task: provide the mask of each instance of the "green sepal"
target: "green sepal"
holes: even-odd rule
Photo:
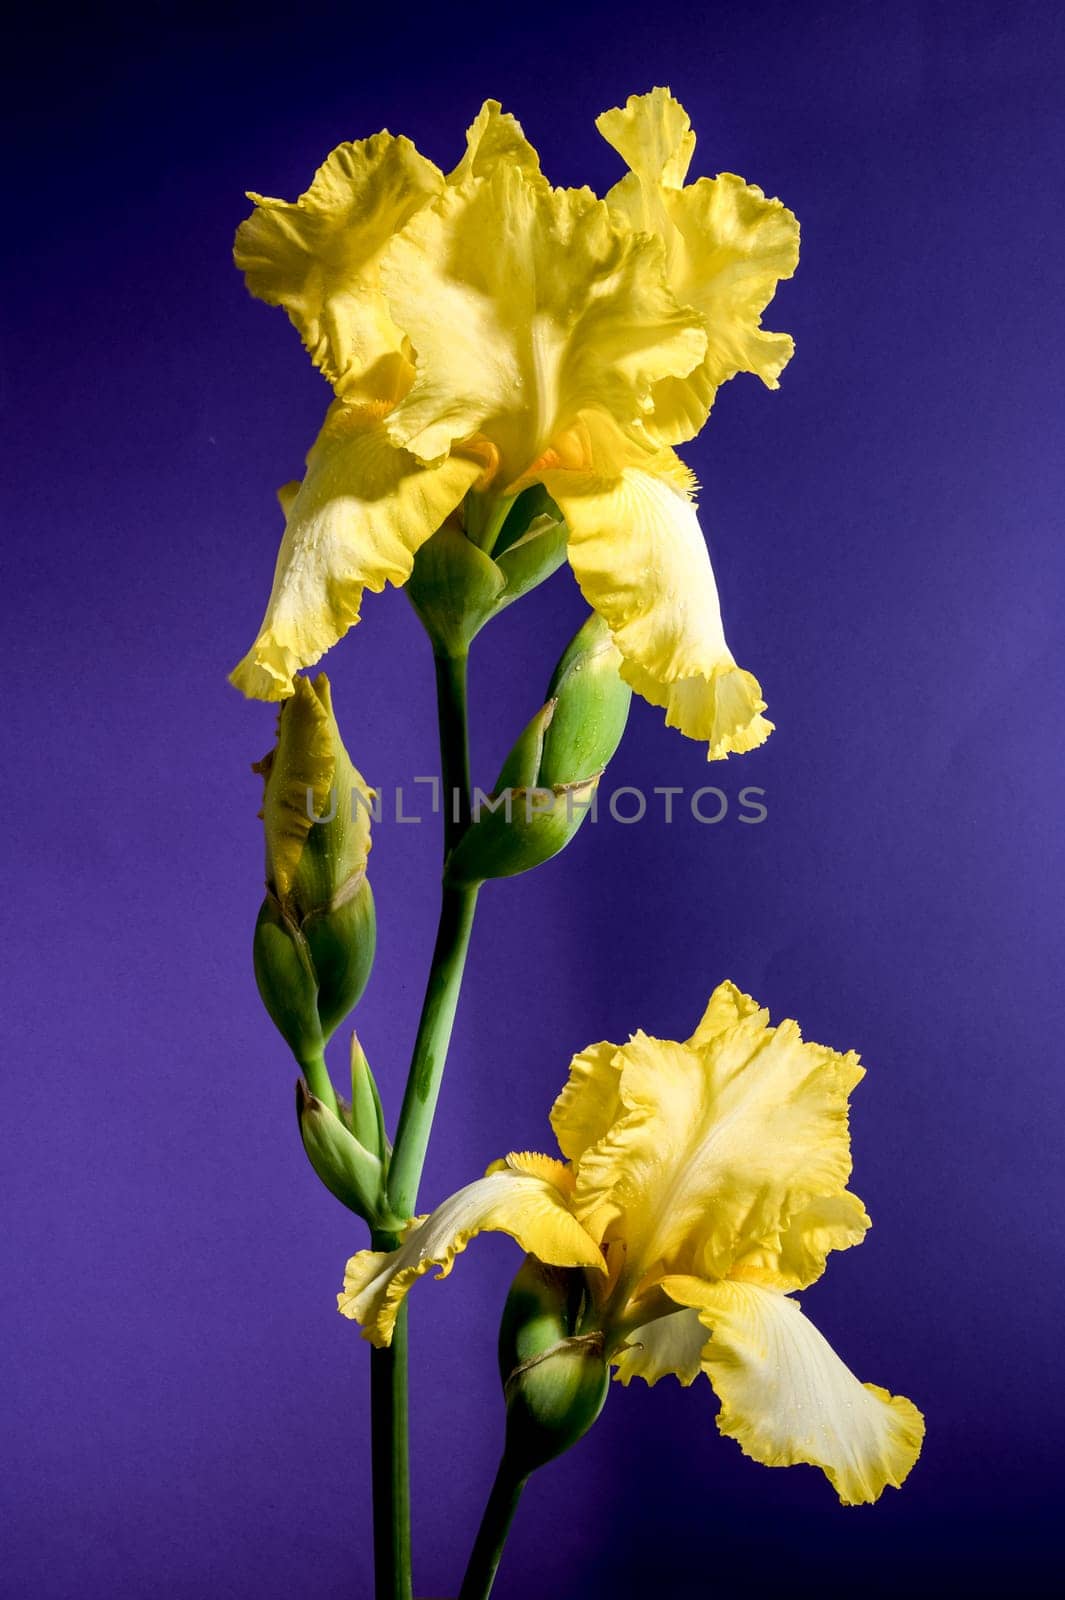
[[[357,1035],[353,1029],[350,1050],[351,1082],[351,1098],[350,1115],[352,1131],[357,1139],[377,1156],[386,1167],[391,1153],[391,1144],[388,1138],[383,1110],[375,1079]]]
[[[309,1161],[325,1187],[350,1210],[375,1226],[383,1204],[384,1183],[382,1162],[354,1136],[335,1113],[311,1093],[301,1078],[296,1085],[297,1113],[301,1137]]]
[[[529,788],[538,783],[546,733],[556,709],[554,701],[548,701],[533,717],[519,736],[505,760],[493,788],[493,797],[508,789]]]
[[[451,888],[473,887],[489,879],[519,875],[547,862],[564,849],[580,828],[599,783],[599,774],[587,781],[547,789],[537,784],[509,790],[509,817],[504,800],[496,812],[483,806],[477,820],[470,826],[448,858],[443,881]]]
[[[361,998],[372,970],[376,944],[376,918],[373,894],[364,872],[343,892],[340,905],[314,912],[305,918],[302,928],[318,983],[317,1006],[323,1039],[327,1041]]]
[[[405,590],[422,622],[438,655],[463,656],[476,634],[497,609],[506,581],[493,560],[456,527],[446,523],[419,548]]]
[[[545,521],[562,522],[562,514],[542,484],[534,484],[520,493],[513,502],[494,545],[493,554],[497,560],[520,541],[528,537],[534,525]]]
[[[579,1334],[579,1316],[585,1299],[583,1274],[579,1271],[547,1267],[530,1254],[514,1280],[503,1313],[499,1345],[499,1361],[507,1410],[504,1462],[515,1476],[523,1477],[567,1451],[588,1431],[600,1415],[609,1387],[609,1366],[605,1359],[602,1333]]]
[[[509,604],[545,581],[566,561],[568,530],[559,510],[541,486],[537,485],[520,495],[505,523],[492,555],[506,581],[506,587],[499,607]]]
[[[318,985],[308,946],[299,929],[285,914],[274,896],[268,895],[259,911],[253,938],[253,958],[256,983],[267,1012],[301,1064],[320,1056],[324,1043],[317,1005]]]

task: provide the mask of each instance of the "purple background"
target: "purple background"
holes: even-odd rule
[[[142,8],[138,22],[22,33],[15,44],[18,155],[8,184],[6,648],[17,677],[6,701],[5,937],[8,1199],[4,1243],[6,1433],[0,1590],[5,1597],[345,1597],[369,1593],[365,1350],[332,1301],[360,1228],[314,1181],[295,1136],[291,1066],[253,991],[248,941],[262,883],[257,784],[247,767],[271,742],[272,711],[242,702],[223,679],[258,625],[280,532],[273,487],[297,473],[327,397],[283,316],[249,300],[228,258],[246,187],[294,197],[333,144],[390,125],[447,166],[484,95],[519,113],[555,181],[607,186],[620,170],[591,119],[635,90],[670,82],[696,121],[698,173],[732,168],[786,199],[804,224],[804,261],[767,318],[799,344],[779,395],[737,378],[692,450],[734,648],[762,680],[779,730],[764,750],[715,767],[638,702],[611,780],[767,789],[767,822],[588,827],[562,861],[485,894],[423,1199],[433,1203],[510,1147],[549,1147],[546,1113],[575,1048],[637,1028],[683,1036],[726,973],[817,1039],[861,1050],[870,1070],[854,1106],[855,1184],[877,1223],[865,1247],[836,1258],[805,1306],[860,1376],[911,1395],[928,1413],[929,1441],[908,1485],[870,1510],[843,1510],[813,1469],[767,1472],[717,1436],[709,1387],[615,1390],[594,1434],[529,1490],[499,1587],[502,1596],[880,1592],[1003,1577],[1037,1594],[1061,1453],[1061,562],[1059,554],[1061,25],[1052,5],[626,5],[470,11],[299,7],[242,21],[218,8]],[[417,1591],[453,1595],[495,1459],[502,1420],[492,1357],[500,1299],[519,1256],[508,1240],[488,1238],[413,1301]],[[351,752],[382,786],[435,770],[430,653],[402,594],[388,594],[328,662]],[[437,830],[381,824],[371,864],[380,912],[379,962],[357,1022],[393,1109],[433,936]],[[476,776],[489,781],[583,610],[565,572],[482,635],[473,666]]]

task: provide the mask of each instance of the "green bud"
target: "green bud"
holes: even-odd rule
[[[374,903],[366,872],[370,843],[370,807],[374,797],[351,762],[337,727],[327,678],[323,673],[314,682],[297,676],[294,694],[280,708],[276,746],[255,768],[264,778],[263,818],[266,849],[267,896],[255,927],[254,952],[256,978],[266,1009],[302,1065],[315,1056],[362,995],[372,966],[376,935]]]
[[[547,1267],[530,1254],[516,1276],[506,1302],[500,1331],[499,1358],[507,1409],[505,1461],[513,1475],[521,1478],[565,1452],[587,1432],[600,1414],[607,1395],[609,1376],[601,1332],[581,1334],[576,1331],[585,1296],[584,1276],[580,1271]]]
[[[618,669],[621,659],[605,621],[593,612],[575,636],[559,661],[548,688],[548,696],[555,701],[555,711],[545,737],[539,780],[544,785],[564,784],[599,776],[618,748],[626,726],[631,700],[631,689],[619,677]]]
[[[367,1149],[334,1112],[311,1093],[300,1078],[296,1085],[298,1119],[301,1136],[309,1161],[324,1185],[349,1209],[375,1225],[382,1203],[384,1184],[382,1163],[376,1154]]]
[[[600,778],[623,735],[632,692],[618,675],[620,656],[602,619],[593,614],[579,631],[560,660],[550,683],[550,698],[522,732],[503,765],[488,803],[480,805],[477,816],[448,859],[445,878],[452,887],[471,886],[491,878],[517,875],[552,858],[574,837],[590,807]]]
[[[253,957],[256,982],[266,1010],[301,1065],[321,1054],[324,1043],[317,1006],[318,983],[308,949],[298,927],[288,919],[277,900],[269,894],[259,911],[253,939]]]

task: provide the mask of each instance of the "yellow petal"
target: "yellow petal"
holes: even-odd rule
[[[829,1252],[849,1248],[862,1242],[871,1222],[860,1199],[847,1189],[837,1195],[818,1197],[793,1216],[775,1244],[755,1246],[737,1258],[730,1271],[730,1277],[785,1291],[805,1288],[822,1276]]]
[[[234,256],[251,292],[268,303],[285,307],[315,364],[346,399],[392,401],[407,387],[411,372],[402,335],[393,322],[378,281],[378,261],[386,243],[443,185],[442,175],[432,163],[424,159],[409,140],[382,133],[370,139],[338,146],[318,171],[309,189],[294,203],[252,194],[257,210],[239,227]]]
[[[625,1281],[630,1293],[670,1272],[722,1277],[750,1250],[776,1244],[792,1219],[814,1200],[843,1191],[851,1166],[846,1099],[863,1074],[856,1059],[804,1041],[795,1022],[768,1027],[765,1012],[755,1012],[698,1047],[638,1034],[621,1048],[620,1111],[609,1131],[576,1161],[575,1213],[597,1240],[623,1239],[627,1250]]]
[[[417,358],[414,386],[388,419],[390,437],[426,460],[438,459],[455,441],[483,433],[500,451],[500,482],[514,481],[586,410],[600,412],[639,434],[652,383],[667,375],[688,373],[705,355],[705,337],[697,313],[681,313],[663,281],[661,244],[624,226],[590,191],[553,189],[515,164],[494,165],[488,176],[448,188],[436,203],[416,216],[386,250],[380,273],[396,320],[410,336]]]
[[[703,1353],[703,1365],[722,1403],[717,1425],[721,1432],[736,1439],[746,1454],[769,1467],[805,1462],[822,1468],[845,1505],[875,1502],[887,1484],[899,1488],[919,1456],[924,1433],[924,1417],[908,1399],[894,1396],[876,1385],[860,1383],[789,1296],[745,1283],[706,1284],[690,1279],[669,1279],[663,1286],[679,1304],[695,1307],[713,1337]]]
[[[295,671],[314,662],[358,620],[363,588],[378,592],[388,583],[403,585],[411,571],[414,552],[445,520],[483,470],[483,463],[460,454],[430,468],[390,443],[380,418],[367,411],[335,404],[308,458],[308,473],[290,507],[265,617],[253,647],[230,677],[248,697],[273,700],[292,694]]]
[[[708,1342],[708,1333],[695,1310],[685,1308],[659,1318],[634,1330],[623,1349],[614,1357],[617,1381],[626,1386],[637,1376],[652,1386],[664,1376],[673,1375],[686,1387],[702,1372],[702,1353]]]
[[[657,87],[648,94],[630,96],[624,108],[616,108],[599,115],[595,124],[602,137],[617,151],[631,171],[648,185],[678,188],[683,184],[695,148],[696,138],[687,113],[667,88]]]
[[[716,584],[694,505],[687,494],[656,472],[627,467],[617,479],[570,471],[544,471],[542,481],[563,512],[569,529],[569,559],[586,600],[606,620],[624,660],[620,675],[643,697],[667,710],[667,724],[708,745],[709,760],[748,750],[763,742],[773,727],[760,713],[766,708],[757,679],[737,666],[725,638]]]
[[[520,124],[512,114],[503,112],[499,101],[486,100],[467,132],[467,149],[461,161],[448,176],[447,182],[456,187],[471,178],[488,176],[499,164],[515,165],[531,176],[540,176],[540,165],[537,153],[525,136]]]
[[[566,1189],[570,1183],[564,1168],[549,1157],[514,1156],[481,1179],[460,1190],[409,1230],[399,1248],[389,1253],[362,1251],[348,1261],[338,1307],[343,1315],[362,1324],[365,1338],[377,1346],[389,1345],[400,1305],[415,1280],[437,1266],[441,1278],[449,1275],[455,1259],[475,1234],[487,1230],[504,1232],[546,1264],[604,1270],[600,1252],[571,1213]],[[560,1176],[563,1188],[543,1174],[553,1172]]]
[[[773,389],[794,348],[791,336],[763,331],[760,320],[780,280],[791,277],[798,262],[799,230],[795,217],[780,201],[766,198],[761,189],[728,172],[681,188],[695,145],[686,114],[665,90],[656,90],[650,95],[631,97],[625,110],[607,113],[596,125],[632,169],[608,194],[606,201],[636,228],[656,233],[664,242],[667,279],[679,302],[700,312],[709,338],[705,360],[687,376],[664,378],[654,389],[655,428],[662,442],[674,443],[693,436],[704,423],[719,386],[740,371],[752,372]]]
[[[768,1022],[768,1011],[761,1011],[756,1001],[727,980],[717,986],[713,992],[698,1026],[688,1042],[694,1046],[705,1045],[747,1017],[760,1013],[764,1022]]]
[[[570,1160],[575,1160],[606,1134],[619,1112],[618,1092],[621,1063],[616,1045],[603,1042],[590,1046],[571,1060],[569,1080],[555,1102],[550,1115],[551,1124],[563,1154]]]

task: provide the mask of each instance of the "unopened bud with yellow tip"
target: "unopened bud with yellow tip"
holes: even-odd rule
[[[366,872],[370,843],[370,813],[373,797],[345,750],[334,714],[328,680],[323,673],[313,681],[297,676],[294,694],[279,709],[277,745],[255,768],[264,778],[263,818],[266,847],[266,896],[256,926],[254,942],[255,975],[266,1009],[293,1051],[315,1092],[332,1101],[320,1062],[324,1044],[360,998],[372,967],[376,935],[374,903]]]

